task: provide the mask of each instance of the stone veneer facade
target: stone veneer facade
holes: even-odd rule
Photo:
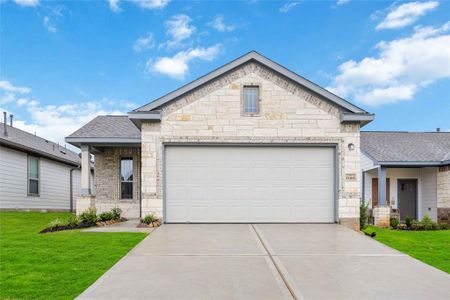
[[[274,143],[305,144],[336,144],[338,148],[338,171],[339,175],[338,190],[338,214],[340,223],[355,229],[359,229],[360,179],[360,151],[359,124],[341,124],[339,108],[306,91],[301,87],[257,63],[251,62],[240,67],[187,94],[173,102],[165,105],[162,110],[162,118],[160,123],[143,123],[141,128],[142,136],[141,142],[142,170],[142,216],[151,213],[163,218],[163,143],[245,143],[270,144]],[[242,116],[241,94],[243,85],[260,85],[260,116]],[[347,145],[351,143],[355,145],[355,150],[349,150]],[[100,186],[97,186],[97,196],[101,195]],[[115,188],[109,187],[109,191]]]
[[[122,215],[126,218],[135,218],[139,217],[140,211],[140,180],[141,174],[140,170],[141,160],[141,148],[107,148],[101,153],[95,155],[95,175],[94,179],[95,191],[95,206],[98,213],[109,211],[115,207],[121,208],[123,212]],[[133,157],[133,199],[121,199],[120,170],[120,159],[123,157]],[[77,207],[77,212],[79,211]]]
[[[437,214],[438,222],[442,223],[446,223],[450,224],[450,165],[446,166],[440,167],[437,174]]]

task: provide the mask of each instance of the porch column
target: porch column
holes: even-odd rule
[[[91,155],[90,150],[90,146],[81,144],[81,185],[80,194],[77,198],[76,205],[76,214],[78,215],[90,208],[95,208],[95,197],[92,193],[91,182],[91,176],[90,159]]]
[[[90,149],[89,145],[81,145],[81,195],[91,195],[92,193],[91,184],[90,156],[91,157]]]
[[[387,205],[386,194],[386,167],[382,166],[381,165],[378,169],[378,206],[385,206]]]
[[[378,169],[378,206],[373,208],[374,225],[380,227],[390,227],[390,208],[387,204],[386,193],[386,167],[381,165]]]

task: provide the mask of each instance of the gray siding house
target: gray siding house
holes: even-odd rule
[[[361,159],[363,200],[369,203],[369,207],[373,208],[384,209],[383,213],[386,217],[375,216],[375,223],[382,225],[389,221],[389,215],[393,213],[398,214],[403,221],[407,216],[417,219],[422,219],[427,213],[434,221],[450,223],[450,132],[361,132]]]
[[[76,199],[80,194],[80,182],[81,178],[80,159],[78,154],[50,141],[1,122],[0,142],[0,210],[37,210],[70,211],[74,210],[76,206]]]
[[[125,217],[140,217],[153,213],[167,223],[206,223],[285,222],[340,223],[359,230],[359,208],[361,196],[360,147],[360,128],[374,119],[373,115],[298,75],[254,51],[244,55],[182,87],[132,111],[126,116],[99,116],[65,139],[82,150],[82,194],[77,201],[77,214],[91,206],[102,212],[116,206],[123,208]],[[90,183],[88,166],[90,153],[95,154],[95,193]]]

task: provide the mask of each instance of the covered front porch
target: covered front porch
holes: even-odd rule
[[[437,181],[438,167],[416,167],[384,166],[373,166],[372,168],[363,170],[363,199],[368,204],[373,216],[375,225],[385,225],[391,215],[398,215],[402,222],[407,216],[416,219],[420,219],[428,214],[434,221],[438,221],[437,192]],[[389,217],[384,216],[384,221],[378,214],[380,210],[384,210],[384,214],[389,214]]]
[[[78,215],[89,208],[95,208],[98,213],[106,212],[116,207],[120,208],[124,217],[130,219],[141,217],[141,139],[140,132],[136,126],[128,120],[128,116],[99,116],[65,139],[67,142],[81,149],[81,195],[77,198],[76,211]],[[95,177],[92,181],[89,166],[94,161]]]

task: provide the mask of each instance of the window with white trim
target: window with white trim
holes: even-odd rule
[[[259,86],[255,85],[245,85],[243,88],[243,113],[246,115],[258,115],[259,113]]]
[[[28,156],[28,174],[27,178],[28,182],[28,194],[31,195],[35,196],[39,196],[40,190],[39,192],[40,183],[39,185],[40,177],[39,162],[39,158],[37,157],[32,156]]]
[[[120,163],[120,175],[121,195],[121,199],[132,199],[133,197],[133,159],[130,157],[122,157]]]

